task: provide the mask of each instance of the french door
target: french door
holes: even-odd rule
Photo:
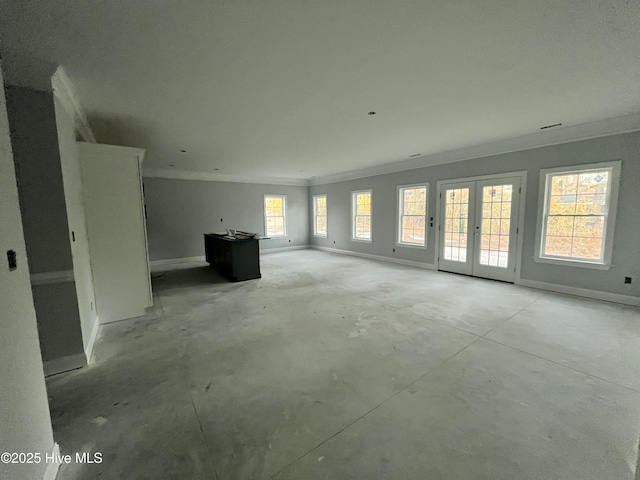
[[[471,181],[445,183],[441,185],[441,208],[439,237],[440,243],[438,268],[440,270],[511,282],[515,280],[515,272],[521,177],[495,177],[495,178]]]

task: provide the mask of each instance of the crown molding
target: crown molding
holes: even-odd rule
[[[629,115],[588,123],[563,127],[556,129],[542,131],[538,133],[464,148],[410,159],[328,176],[321,177],[309,180],[309,185],[314,186],[392,173],[437,165],[457,162],[501,154],[590,139],[633,132],[640,130],[640,112]]]
[[[51,79],[54,94],[68,114],[73,120],[75,129],[83,141],[91,143],[96,143],[94,135],[70,80],[66,73],[65,68],[59,65]]]
[[[268,177],[244,175],[233,175],[214,173],[179,170],[173,170],[149,168],[144,168],[142,172],[142,176],[148,178],[158,178],[178,180],[206,181],[259,184],[297,186],[309,186],[309,180],[305,179],[301,179],[278,177]]]

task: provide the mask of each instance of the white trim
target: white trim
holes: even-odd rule
[[[456,183],[478,181],[500,179],[504,178],[508,178],[516,176],[521,176],[526,177],[527,171],[525,170],[519,170],[521,171],[509,172],[502,172],[498,173],[481,175],[470,177],[459,178],[455,178],[440,180],[436,183],[444,184],[449,183]]]
[[[196,256],[194,257],[188,257],[172,259],[166,259],[151,261],[150,266],[152,273],[176,270],[193,267],[196,264],[206,264],[206,256]]]
[[[43,475],[43,480],[55,480],[61,463],[60,458],[60,451],[59,444],[54,442],[54,443],[50,458],[57,460],[58,461],[47,462],[47,466]]]
[[[144,159],[145,151],[143,151],[137,155],[138,162],[137,163],[137,177],[139,184],[139,192],[142,205],[138,212],[142,223],[144,252],[145,258],[145,266],[147,282],[147,307],[153,306],[153,293],[151,279],[151,273],[149,261],[148,234],[146,212],[146,204],[144,196],[144,185],[142,177],[142,163]]]
[[[524,242],[525,207],[527,191],[527,178],[528,172],[526,171],[518,172],[521,176],[520,189],[519,208],[518,233],[516,247],[516,262],[514,283],[517,283],[521,276],[521,272],[523,260],[524,250],[523,246]]]
[[[266,254],[295,250],[302,250],[311,248],[311,245],[295,245],[297,246],[280,247],[276,248],[262,249],[260,250],[260,254]]]
[[[591,269],[600,270],[609,270],[612,266],[611,264],[590,262],[590,261],[577,260],[568,258],[566,259],[551,257],[541,257],[534,255],[533,260],[538,263],[541,263],[557,265],[568,267],[574,267]]]
[[[391,263],[420,268],[428,270],[436,270],[435,265],[426,263],[394,258],[351,251],[315,245],[310,245],[311,249],[315,249],[332,253],[340,254],[364,258],[389,263]]]
[[[429,202],[428,198],[429,194],[429,182],[419,183],[408,185],[398,185],[397,188],[396,222],[397,226],[396,237],[396,247],[405,247],[421,249],[427,249],[428,239],[428,226],[427,228],[428,220]],[[422,245],[413,243],[405,243],[401,241],[402,233],[401,227],[403,214],[404,201],[402,191],[406,189],[415,189],[418,188],[426,188],[425,209],[424,242]]]
[[[32,287],[39,286],[64,283],[74,282],[75,279],[73,270],[66,270],[62,271],[56,271],[37,273],[33,273],[30,275],[30,279]]]
[[[601,270],[608,270],[611,266],[614,237],[615,223],[617,211],[621,166],[622,160],[609,161],[590,164],[583,164],[570,166],[549,168],[540,170],[537,215],[536,222],[534,262]],[[604,227],[602,260],[598,261],[592,261],[566,257],[543,256],[542,252],[545,245],[545,227],[544,223],[548,207],[547,194],[549,190],[552,176],[562,174],[577,174],[596,170],[609,170],[611,179],[607,191],[607,211],[605,215],[606,221]]]
[[[150,262],[151,272],[154,273],[190,268],[197,266],[204,266],[208,265],[205,256],[196,256],[192,257],[188,257],[172,259],[155,260]],[[268,248],[260,249],[260,254],[266,254],[292,250],[299,250],[312,248],[308,245],[295,245],[297,246],[292,246],[273,248]]]
[[[537,281],[524,279],[517,279],[515,283],[521,286],[549,291],[559,293],[618,303],[633,306],[640,307],[640,297],[633,296],[588,289]]]
[[[93,363],[91,359],[93,351],[100,325],[99,319],[97,317],[93,327],[87,344],[84,348],[87,365],[89,365]]]
[[[355,190],[351,191],[351,241],[357,242],[368,243],[373,243],[373,189],[372,188],[368,189]],[[369,238],[360,238],[356,237],[356,210],[357,194],[369,193],[370,199],[370,212],[369,216],[370,220],[369,222],[370,226],[369,231]]]
[[[305,179],[278,177],[272,177],[245,175],[224,174],[218,173],[178,170],[171,169],[147,168],[145,167],[142,172],[143,177],[148,178],[158,178],[178,180],[203,181],[209,181],[256,184],[293,186],[309,186],[309,181]]]
[[[287,201],[287,194],[271,194],[267,193],[263,195],[263,209],[264,231],[264,236],[269,238],[278,239],[288,238]],[[278,198],[282,198],[283,202],[282,214],[283,224],[283,235],[269,235],[267,231],[267,214],[266,201],[267,197]]]
[[[76,369],[81,368],[87,365],[86,357],[84,352],[67,356],[43,362],[45,377],[48,376]]]
[[[313,236],[319,238],[328,238],[328,195],[325,193],[321,193],[317,194],[312,194],[312,212],[313,232]],[[325,197],[325,212],[326,226],[326,230],[324,234],[320,234],[316,233],[317,227],[317,208],[316,199],[321,197]]]
[[[576,125],[568,126],[536,132],[532,134],[473,146],[380,165],[372,167],[311,179],[308,184],[315,186],[415,169],[436,165],[452,163],[479,158],[555,145],[575,142],[584,140],[633,132],[640,130],[640,112],[629,115]]]
[[[77,96],[70,80],[63,66],[59,66],[53,75],[51,81],[54,94],[67,113],[73,120],[74,126],[76,131],[85,142],[96,143],[96,141],[88,121],[85,115],[80,102]]]

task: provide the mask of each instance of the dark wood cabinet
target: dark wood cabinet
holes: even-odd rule
[[[251,238],[247,239],[232,239],[224,236],[213,234],[204,234],[206,261],[222,275],[230,280],[234,282],[247,280],[261,278],[258,239]]]

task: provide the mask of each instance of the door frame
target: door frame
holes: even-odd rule
[[[527,171],[517,171],[513,172],[509,172],[461,178],[452,178],[444,180],[438,180],[436,183],[436,224],[437,226],[434,245],[435,251],[435,269],[440,271],[440,249],[442,220],[442,194],[443,186],[449,184],[463,182],[472,182],[486,180],[497,180],[512,177],[520,177],[520,197],[519,201],[516,249],[514,284],[518,284],[521,277],[521,271],[523,250],[524,226],[524,219],[527,179]]]

